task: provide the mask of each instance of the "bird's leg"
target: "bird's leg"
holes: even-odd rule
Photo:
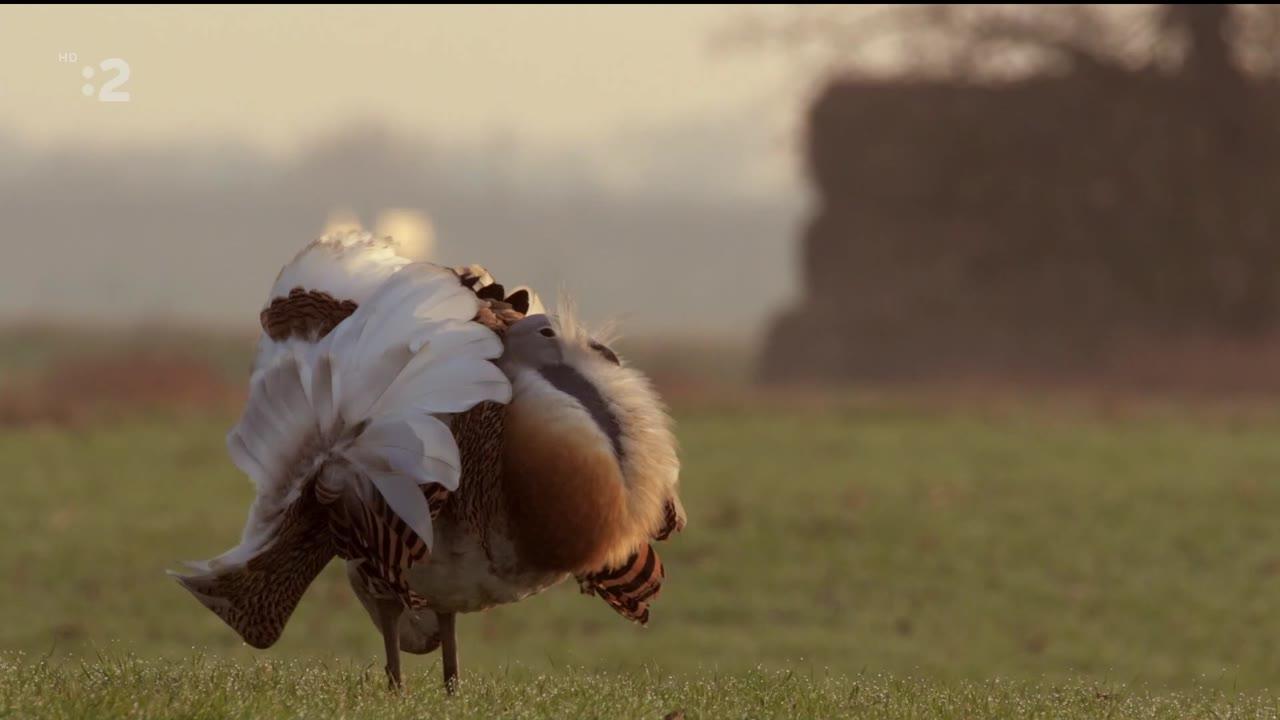
[[[455,613],[436,612],[441,643],[443,674],[445,688],[447,693],[452,695],[457,691],[458,681],[458,665],[457,646],[455,630]]]
[[[384,637],[385,651],[387,659],[385,668],[390,688],[394,690],[402,687],[400,667],[400,652],[399,621],[404,611],[404,607],[398,599],[376,601],[377,618],[379,629]]]

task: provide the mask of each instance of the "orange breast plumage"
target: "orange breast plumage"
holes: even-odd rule
[[[611,438],[583,404],[551,383],[537,371],[526,370],[513,379],[515,391],[506,416],[503,482],[510,526],[523,560],[545,570],[580,572],[605,564],[616,555],[627,555],[645,536],[643,527],[636,527],[628,512],[622,469]]]

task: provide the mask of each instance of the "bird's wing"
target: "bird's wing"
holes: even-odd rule
[[[335,554],[326,516],[312,493],[304,493],[299,502],[289,507],[280,523],[276,540],[245,563],[213,570],[206,565],[192,564],[197,574],[176,576],[178,582],[238,633],[250,645],[256,648],[265,648],[275,644],[305,591]]]
[[[672,535],[683,531],[687,523],[687,516],[682,504],[677,496],[673,495],[665,502],[663,524],[653,538],[659,541],[667,540]]]
[[[651,544],[645,544],[619,566],[578,577],[580,588],[584,593],[599,596],[621,616],[645,626],[650,618],[649,603],[659,595],[666,574],[661,560]]]
[[[396,596],[410,609],[424,606],[425,602],[408,584],[407,570],[427,556],[428,550],[403,517],[395,512],[379,497],[362,498],[355,490],[360,485],[349,485],[342,502],[335,504],[331,519],[340,557],[362,559],[355,567],[364,591],[383,597]],[[500,470],[502,428],[505,411],[504,400],[496,398],[477,403],[469,409],[452,414],[450,429],[457,446],[460,476],[477,487],[492,487]],[[473,292],[478,306],[474,321],[501,336],[511,324],[523,318],[529,307],[528,298],[537,299],[530,292],[504,298],[502,287],[480,265],[452,269],[462,285]],[[430,516],[434,521],[455,488],[434,484],[423,485]],[[383,547],[393,548],[393,552],[378,552]],[[440,343],[438,336],[431,341]]]
[[[233,462],[255,482],[258,491],[240,545],[215,559],[194,565],[197,573],[178,580],[252,644],[262,648],[274,642],[307,586],[334,555],[365,560],[372,573],[407,594],[402,571],[428,556],[433,539],[432,520],[442,493],[457,489],[462,472],[459,448],[450,427],[451,418],[483,403],[507,403],[511,384],[492,362],[503,352],[500,337],[477,319],[483,303],[450,270],[428,264],[406,264],[367,239],[313,245],[282,272],[263,316],[264,335],[244,415],[227,438]],[[303,320],[282,321],[281,313]]]
[[[497,282],[489,272],[481,265],[473,264],[452,268],[463,284],[475,292],[484,303],[487,310],[494,315],[497,325],[489,325],[501,333],[512,323],[528,315],[546,314],[546,310],[539,296],[528,286],[518,286],[508,293],[503,285]],[[482,310],[481,321],[483,322],[486,315]]]
[[[597,595],[623,617],[643,625],[647,624],[650,616],[649,603],[659,596],[665,576],[665,569],[652,544],[646,544],[617,566],[577,577],[580,588],[584,594]],[[679,498],[673,495],[666,502],[664,510],[664,521],[653,539],[659,541],[667,540],[670,536],[683,530],[688,520]]]

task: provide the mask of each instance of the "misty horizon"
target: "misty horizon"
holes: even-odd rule
[[[735,339],[756,335],[793,289],[793,239],[803,221],[803,195],[791,182],[761,182],[740,150],[753,133],[750,124],[690,123],[631,135],[634,144],[606,159],[568,149],[498,141],[451,145],[366,120],[310,139],[296,153],[272,154],[244,140],[143,144],[117,149],[87,148],[68,143],[36,150],[15,134],[0,129],[0,208],[19,259],[0,268],[0,319],[7,323],[35,320],[132,324],[141,322],[208,325],[220,328],[253,327],[267,288],[281,264],[320,232],[335,211],[353,212],[370,230],[379,212],[392,209],[418,210],[429,217],[435,233],[435,261],[450,265],[484,263],[506,284],[531,284],[550,299],[563,287],[580,300],[589,319],[617,319],[627,329],[645,332],[706,332]],[[724,306],[707,306],[706,297],[726,297]]]

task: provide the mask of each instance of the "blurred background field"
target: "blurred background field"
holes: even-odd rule
[[[621,623],[604,604],[567,586],[510,607],[466,617],[460,624],[467,662],[472,669],[589,667],[599,671],[734,674],[757,668],[849,675],[865,670],[943,680],[986,678],[1116,681],[1173,689],[1196,687],[1259,691],[1270,688],[1280,667],[1280,618],[1272,610],[1280,588],[1280,546],[1274,542],[1274,519],[1280,510],[1280,404],[1266,399],[1169,399],[1076,391],[943,388],[834,393],[721,391],[694,376],[674,395],[691,529],[664,548],[670,578],[649,629]],[[227,461],[222,437],[232,422],[242,379],[224,369],[247,363],[251,340],[187,335],[146,350],[99,349],[64,330],[38,340],[29,332],[4,337],[7,370],[34,353],[73,367],[106,352],[110,383],[74,386],[81,416],[59,410],[73,377],[54,372],[47,383],[23,383],[51,395],[27,398],[26,418],[9,417],[0,433],[0,467],[6,480],[0,573],[6,580],[0,648],[75,660],[103,652],[180,659],[196,651],[246,660],[257,655],[162,573],[178,561],[215,554],[237,538],[253,488]],[[273,656],[378,664],[379,640],[335,564],[308,595]],[[433,657],[408,661],[421,673],[439,661]]]

